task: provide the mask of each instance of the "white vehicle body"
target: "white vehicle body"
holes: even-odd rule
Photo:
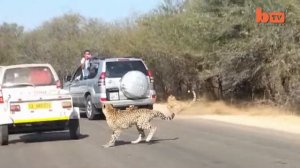
[[[37,123],[40,124],[54,122],[65,122],[67,123],[71,120],[80,120],[79,110],[74,110],[73,105],[72,98],[68,92],[68,91],[60,89],[60,81],[53,67],[49,64],[21,64],[23,65],[1,66],[0,69],[0,128],[5,127],[4,132],[6,131],[6,127],[17,127],[20,125],[33,125]],[[3,136],[7,135],[0,135],[0,142],[3,144]],[[4,136],[4,141],[6,141],[5,137]]]

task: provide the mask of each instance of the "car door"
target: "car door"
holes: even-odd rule
[[[89,66],[88,71],[89,71],[88,75],[89,74],[87,78],[80,81],[79,83],[80,83],[79,91],[80,96],[78,98],[78,102],[79,106],[84,107],[86,103],[86,99],[85,95],[87,94],[91,94],[89,95],[94,96],[95,92],[94,88],[94,84],[98,84],[97,80],[95,80],[95,78],[97,75],[98,71],[99,63],[91,63]]]
[[[83,79],[82,74],[82,70],[80,66],[75,72],[70,82],[69,89],[71,94],[73,98],[73,102],[74,106],[79,106],[80,88],[80,81]]]

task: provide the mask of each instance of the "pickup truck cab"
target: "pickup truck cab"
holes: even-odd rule
[[[45,131],[69,129],[70,137],[76,140],[79,136],[79,110],[74,110],[73,105],[72,98],[68,92],[61,89],[60,81],[53,67],[49,64],[20,64],[22,65],[0,66],[0,145],[8,145],[9,133],[14,133],[21,130],[32,131]]]

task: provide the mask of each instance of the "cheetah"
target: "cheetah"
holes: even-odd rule
[[[175,114],[179,114],[179,113],[193,105],[195,102],[196,101],[194,97],[193,101],[189,102],[189,103],[178,101],[175,96],[171,95],[170,95],[167,100],[167,107],[169,111],[173,111]]]
[[[152,138],[155,132],[157,127],[151,125],[150,122],[153,118],[159,117],[164,120],[172,120],[176,114],[172,113],[168,116],[159,111],[142,108],[136,109],[138,108],[133,108],[131,107],[125,110],[120,110],[115,108],[110,104],[105,104],[102,109],[103,112],[106,118],[107,123],[109,127],[113,130],[110,141],[106,144],[102,146],[106,148],[111,147],[115,145],[115,142],[118,138],[123,130],[135,125],[138,131],[139,135],[137,139],[133,141],[130,142],[134,144],[141,142],[143,139],[147,142],[149,142]],[[144,130],[149,130],[149,134],[146,138]]]
[[[125,110],[129,111],[134,110],[139,108],[133,105],[130,105],[130,106],[125,109]]]

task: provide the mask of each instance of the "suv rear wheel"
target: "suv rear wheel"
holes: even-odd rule
[[[8,145],[8,125],[1,125],[0,128],[0,144],[3,145]]]
[[[89,94],[86,99],[86,115],[89,120],[93,120],[96,119],[96,113],[97,109],[95,107],[92,103],[91,97]]]

